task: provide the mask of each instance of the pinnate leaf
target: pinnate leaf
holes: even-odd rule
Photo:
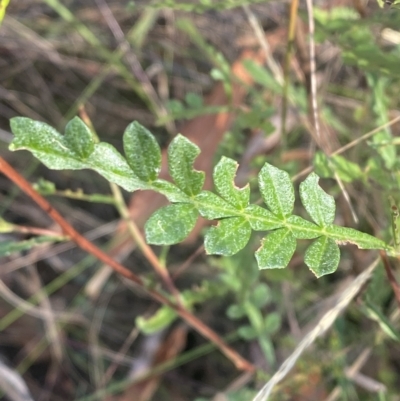
[[[288,173],[273,166],[267,163],[265,163],[258,176],[259,185],[262,197],[264,201],[271,211],[277,216],[282,219],[290,215],[293,210],[295,197],[294,193],[294,189],[289,176]]]
[[[250,197],[250,189],[249,184],[242,188],[236,187],[234,181],[235,176],[238,166],[238,162],[223,156],[214,169],[213,177],[214,179],[214,184],[218,192],[225,200],[239,209],[244,209],[248,205]]]
[[[78,117],[74,117],[65,127],[65,133],[64,138],[67,146],[81,158],[86,160],[94,150],[94,141],[93,136],[90,130],[82,120]]]
[[[161,153],[160,148],[155,138],[147,129],[137,122],[135,121],[129,124],[124,133],[123,140],[124,150],[127,162],[137,176],[142,180],[146,182],[152,182],[157,178],[161,167]]]
[[[146,239],[148,243],[158,245],[171,245],[183,241],[191,232],[197,220],[198,212],[192,204],[179,203],[166,206],[156,211],[145,224]]]
[[[169,171],[171,176],[179,188],[185,193],[190,196],[195,196],[200,192],[203,186],[205,176],[204,172],[193,170],[193,162],[200,152],[200,149],[186,138],[179,134],[173,140],[169,146],[168,151]]]
[[[319,177],[315,173],[311,173],[300,185],[300,196],[303,205],[314,222],[323,227],[333,223],[335,215],[335,202],[333,197],[329,195],[318,185]]]
[[[286,228],[282,228],[274,231],[262,240],[262,245],[257,251],[255,255],[260,269],[268,269],[285,268],[288,264],[294,253],[296,248],[296,240],[291,231]]]
[[[332,273],[336,271],[339,263],[340,257],[340,251],[338,246],[333,239],[329,238],[325,236],[321,236],[312,243],[308,248],[305,253],[304,259],[305,263],[314,274],[318,278],[324,275]]]
[[[215,254],[229,256],[234,255],[246,246],[250,238],[251,228],[247,220],[241,217],[231,217],[219,221],[218,225],[210,228],[205,235],[205,249],[208,254]]]

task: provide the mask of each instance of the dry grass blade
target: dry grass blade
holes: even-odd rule
[[[18,373],[4,364],[0,358],[0,388],[10,401],[34,401],[30,393],[26,384]]]
[[[327,312],[321,319],[314,329],[309,332],[298,345],[291,355],[287,358],[278,370],[259,392],[256,396],[253,401],[267,401],[275,385],[282,381],[294,366],[301,355],[314,341],[328,330],[334,322],[340,313],[342,313],[367,281],[378,264],[380,260],[378,257],[365,271],[355,278],[345,290],[338,296],[336,305]]]

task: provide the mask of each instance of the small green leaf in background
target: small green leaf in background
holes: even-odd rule
[[[323,227],[333,223],[335,215],[335,202],[333,197],[329,195],[318,185],[319,177],[315,173],[311,173],[300,185],[300,195],[302,203],[310,216],[317,224]]]
[[[282,228],[274,231],[266,236],[268,237],[263,238],[261,247],[257,250],[255,255],[260,269],[278,269],[285,268],[288,264],[294,253],[296,248],[296,240],[291,231],[286,228]]]
[[[282,87],[273,76],[273,75],[266,70],[263,66],[261,66],[251,59],[247,59],[243,61],[244,67],[250,74],[255,81],[259,84],[269,89],[273,90],[274,93],[281,94],[282,92]]]
[[[196,223],[198,217],[198,213],[194,206],[190,204],[185,204],[174,204],[166,206],[156,211],[145,224],[146,239],[148,243],[158,245],[171,245],[182,241],[190,234]]]
[[[313,163],[314,165],[316,174],[324,178],[334,178],[336,173],[342,181],[350,183],[356,180],[361,180],[364,176],[363,172],[358,164],[351,162],[340,155],[332,156],[328,159],[328,158],[323,152],[319,151],[315,154]]]
[[[257,337],[257,333],[255,329],[252,326],[248,325],[244,325],[246,326],[241,326],[238,330],[238,335],[245,340],[249,341],[254,339]]]
[[[92,133],[85,123],[78,117],[74,117],[71,121],[69,121],[65,128],[64,140],[68,147],[70,149],[78,155],[81,159],[87,159],[94,150],[94,141]]]
[[[271,300],[272,296],[270,289],[265,283],[259,283],[250,294],[250,300],[256,307],[261,308],[268,304]]]
[[[169,326],[177,317],[177,313],[172,309],[166,306],[161,306],[152,316],[148,318],[141,316],[137,317],[135,322],[138,329],[143,333],[147,335],[155,333]]]
[[[277,312],[272,312],[267,315],[264,320],[264,332],[269,335],[273,335],[274,334],[278,331],[281,326],[281,318],[279,313]]]
[[[205,177],[205,173],[193,169],[193,165],[195,158],[200,154],[200,149],[186,138],[179,134],[173,140],[169,146],[168,151],[169,171],[171,176],[179,188],[185,193],[190,196],[195,196],[200,192],[203,186]]]
[[[372,108],[375,115],[375,125],[380,126],[385,124],[389,121],[388,114],[388,98],[386,90],[390,83],[389,79],[379,74],[370,72],[366,74],[367,81],[372,91]],[[382,158],[387,169],[391,169],[394,165],[396,161],[396,147],[390,143],[392,142],[393,138],[390,127],[386,127],[372,137],[373,142],[376,146],[384,142],[384,146],[377,147],[377,151]]]
[[[226,218],[219,221],[217,226],[210,227],[205,236],[205,247],[207,254],[214,254],[228,256],[234,255],[246,246],[250,238],[251,232],[251,228],[248,222],[243,217],[232,217],[230,218]]]
[[[230,305],[227,311],[227,315],[230,319],[234,320],[239,319],[245,316],[246,312],[243,306],[242,305],[234,304],[232,305]]]
[[[54,236],[39,236],[31,239],[18,242],[12,241],[4,241],[0,242],[0,257],[7,256],[15,252],[25,251],[30,249],[38,245],[46,243],[51,243],[60,241],[64,241],[68,238],[62,236],[58,237]]]
[[[339,263],[340,257],[340,251],[338,246],[333,239],[323,236],[314,241],[308,248],[305,253],[304,259],[305,263],[318,279],[324,275],[332,273],[336,271]]]
[[[372,302],[367,299],[365,301],[365,306],[361,306],[361,311],[369,318],[377,322],[384,333],[394,340],[399,342],[400,340],[399,334],[390,321],[380,310],[380,308]]]
[[[225,200],[239,209],[244,209],[248,205],[250,197],[250,189],[249,184],[242,188],[236,187],[234,182],[235,176],[238,166],[238,162],[226,157],[222,157],[221,159],[215,167],[213,172],[214,184],[218,192]]]
[[[189,107],[196,109],[199,108],[203,107],[203,97],[202,97],[197,94],[192,92],[188,92],[185,96],[185,101]]]
[[[137,176],[144,181],[149,183],[155,180],[158,176],[161,166],[161,150],[155,138],[147,129],[134,120],[125,130],[123,137],[123,143],[126,159],[129,165]]]
[[[275,215],[282,219],[290,215],[293,210],[295,198],[293,185],[292,184],[288,173],[273,166],[267,163],[266,162],[259,174],[258,178],[261,195],[265,203]]]

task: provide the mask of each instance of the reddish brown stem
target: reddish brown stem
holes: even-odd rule
[[[400,287],[394,275],[390,265],[389,259],[386,253],[382,250],[380,252],[380,256],[382,260],[388,279],[393,290],[395,295],[395,297],[399,307],[400,309]]]
[[[145,290],[151,297],[161,303],[170,307],[193,328],[216,345],[235,365],[239,370],[255,371],[255,366],[241,356],[224,342],[221,337],[185,308],[172,302],[162,294],[155,290],[147,287],[142,279],[112,258],[76,231],[51,205],[47,200],[34,190],[30,183],[8,164],[4,159],[0,158],[0,171],[38,204],[53,220],[59,224],[65,234],[69,235],[71,239],[82,249],[96,257],[100,261],[110,266],[114,271],[135,283]]]

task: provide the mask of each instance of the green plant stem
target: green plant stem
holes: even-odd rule
[[[127,208],[120,189],[115,183],[109,183],[115,200],[115,206],[126,224],[130,234],[140,250],[153,267],[156,272],[161,278],[169,290],[174,296],[177,302],[181,304],[181,296],[179,291],[175,286],[166,267],[161,263],[149,245],[144,240],[137,226],[133,221]]]

